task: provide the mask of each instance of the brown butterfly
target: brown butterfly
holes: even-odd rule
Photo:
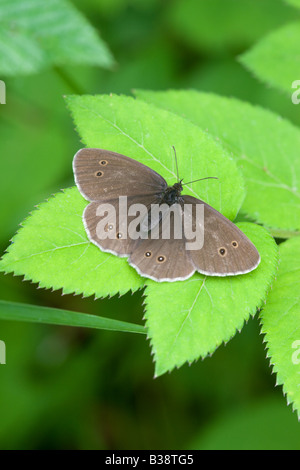
[[[182,195],[183,183],[179,179],[172,187],[168,185],[163,177],[142,163],[123,155],[106,150],[88,148],[77,151],[73,161],[73,167],[76,185],[84,198],[91,202],[83,212],[83,221],[89,239],[103,251],[122,257],[128,257],[129,264],[135,268],[139,274],[157,281],[175,281],[188,279],[197,271],[208,276],[230,276],[244,274],[254,270],[260,262],[259,253],[251,241],[232,222],[206,203],[190,195]],[[189,218],[193,231],[200,227],[196,216],[198,204],[203,208],[203,246],[199,249],[189,249],[184,235],[179,239],[171,229],[169,238],[162,238],[162,227],[168,214],[171,225],[185,213],[185,207],[190,206]],[[127,199],[127,208],[142,204],[147,214],[136,226],[140,229],[145,226],[143,236],[133,238],[129,236],[128,227],[135,223],[136,214],[120,210],[120,196]],[[167,207],[165,214],[151,219],[151,208],[157,205]],[[99,207],[111,207],[115,210],[99,214]],[[99,223],[107,234],[107,238],[99,237]],[[124,231],[125,216],[127,220],[127,227]],[[152,237],[155,230],[157,237]]]

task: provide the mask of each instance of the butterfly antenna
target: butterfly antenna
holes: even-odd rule
[[[178,164],[177,159],[176,150],[174,146],[172,146],[173,150],[174,150],[175,158],[176,166],[177,174],[177,178],[178,182],[180,181],[179,178]]]
[[[216,177],[207,177],[203,178],[191,181],[186,183],[182,183],[182,187],[184,185],[191,184],[198,181],[209,179],[219,179]]]

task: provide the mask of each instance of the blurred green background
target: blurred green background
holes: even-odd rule
[[[0,339],[6,342],[7,365],[0,365],[0,449],[51,449],[230,449],[300,449],[300,427],[295,413],[288,406],[267,359],[257,315],[226,345],[221,346],[211,357],[153,380],[154,370],[149,342],[140,335],[1,321],[0,326]],[[270,108],[300,126],[299,110],[289,98],[259,82],[237,61],[237,57],[270,31],[300,16],[299,12],[280,0],[73,0],[73,4],[98,31],[115,58],[117,65],[109,70],[90,66],[70,65],[51,67],[37,74],[18,76],[1,76],[7,87],[6,105],[0,105],[0,154],[1,254],[6,249],[19,224],[37,204],[59,190],[73,185],[72,158],[81,145],[64,102],[63,95],[73,93],[99,94],[112,92],[129,94],[133,88],[165,89],[172,88],[193,88],[235,97]],[[141,324],[143,315],[143,293],[95,301],[42,289],[17,277],[0,274],[0,295],[1,299],[90,313]]]

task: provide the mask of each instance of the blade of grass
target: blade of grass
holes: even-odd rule
[[[6,320],[32,322],[50,324],[71,326],[91,328],[136,333],[142,333],[146,334],[146,329],[141,325],[134,324],[98,316],[53,308],[43,307],[27,304],[17,303],[0,300],[0,320]]]

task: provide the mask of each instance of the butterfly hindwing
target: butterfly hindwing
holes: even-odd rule
[[[83,220],[86,231],[90,240],[101,249],[119,256],[126,256],[130,255],[140,241],[137,237],[141,231],[136,217],[140,216],[141,221],[146,215],[141,214],[142,209],[149,211],[152,205],[158,202],[156,195],[147,195],[143,197],[143,202],[142,206],[140,196],[134,196],[115,198],[104,201],[95,201],[90,203],[86,208],[83,214]]]
[[[223,276],[244,274],[251,271],[257,267],[260,261],[259,253],[253,244],[239,228],[228,219],[209,205],[202,201],[191,196],[184,196],[184,204],[204,204],[204,243],[202,249],[189,251],[192,260],[197,270],[201,273],[213,276]],[[195,229],[196,220],[194,218],[193,223]]]
[[[138,243],[129,258],[129,264],[133,266],[141,275],[159,281],[169,281],[169,282],[188,279],[195,271],[195,267],[188,252],[185,247],[185,237],[177,238],[179,230],[175,230],[176,225],[174,221],[177,215],[177,223],[183,223],[181,205],[172,205],[162,219],[160,220],[159,225],[154,227],[149,233],[148,239],[142,240]],[[183,225],[181,228],[183,233]]]

